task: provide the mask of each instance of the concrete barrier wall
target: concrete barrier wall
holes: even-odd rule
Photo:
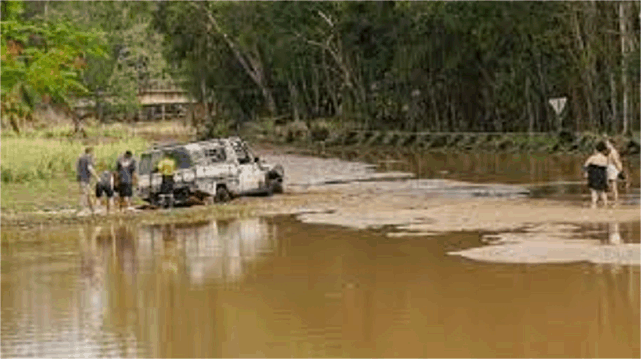
[[[459,132],[413,132],[348,130],[339,133],[323,130],[322,135],[317,135],[318,129],[306,129],[307,133],[303,135],[299,133],[303,130],[290,131],[286,128],[275,135],[278,139],[284,142],[308,145],[314,148],[349,147],[383,147],[431,150],[475,151],[512,152],[542,152],[589,153],[593,151],[597,142],[603,138],[599,135],[590,133],[503,133]],[[639,145],[638,141],[628,137],[616,136],[616,145],[623,154],[639,154]]]

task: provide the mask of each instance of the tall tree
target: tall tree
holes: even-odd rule
[[[24,3],[16,1],[2,1],[2,52],[2,114],[8,118],[12,127],[16,132],[20,131],[20,119],[30,119],[36,104],[41,103],[57,103],[69,109],[72,105],[73,98],[89,93],[80,78],[86,65],[85,60],[87,56],[104,56],[102,34],[78,31],[70,22],[29,21],[23,18]],[[78,119],[74,118],[78,130]]]

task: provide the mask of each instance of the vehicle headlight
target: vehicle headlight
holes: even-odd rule
[[[194,181],[195,177],[194,173],[190,171],[191,172],[187,172],[183,173],[182,178],[183,176],[183,181],[188,182]]]

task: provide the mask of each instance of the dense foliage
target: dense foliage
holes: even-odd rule
[[[99,57],[103,55],[99,33],[83,32],[74,27],[71,22],[33,21],[26,21],[21,17],[24,11],[23,2],[2,1],[1,42],[2,71],[1,75],[2,97],[2,117],[7,119],[15,131],[19,132],[21,119],[29,119],[37,103],[58,103],[68,108],[72,97],[87,94],[89,90],[82,84],[81,75],[86,66],[85,59],[89,56]]]
[[[584,2],[161,2],[155,15],[157,27],[165,36],[169,58],[181,65],[192,84],[192,90],[218,117],[251,118],[264,115],[309,119],[331,117],[356,120],[361,127],[443,131],[531,131],[584,130],[629,131],[639,123],[639,2]],[[558,120],[548,101],[557,97],[568,97],[568,105]]]
[[[308,120],[332,118],[370,129],[397,129],[411,131],[594,131],[627,132],[639,129],[639,2],[461,2],[412,1],[342,2],[266,2],[180,1],[72,2],[37,1],[20,2],[2,1],[2,87],[3,115],[11,114],[12,124],[28,116],[34,98],[68,102],[70,95],[88,91],[96,102],[99,118],[104,111],[120,114],[138,112],[136,93],[154,81],[177,78],[204,105],[203,120],[214,125],[229,121],[251,121],[261,117]],[[557,117],[548,100],[567,96],[566,109]],[[100,34],[104,34],[106,57],[92,50]]]

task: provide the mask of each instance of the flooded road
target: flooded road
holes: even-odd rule
[[[157,225],[131,220],[96,221],[74,226],[42,227],[38,230],[2,229],[1,276],[1,357],[535,357],[640,357],[640,239],[638,167],[632,167],[633,185],[616,208],[590,210],[579,157],[539,158],[513,155],[427,154],[418,157],[380,153],[357,157],[347,152],[342,158],[365,161],[359,162],[262,152],[260,157],[285,166],[287,193],[281,196],[238,199],[238,203],[248,202],[271,216]]]
[[[411,153],[398,150],[368,149],[351,150],[345,149],[332,152],[335,156],[352,161],[363,161],[377,166],[380,171],[395,171],[410,172],[422,179],[443,179],[482,183],[498,183],[527,186],[534,198],[552,198],[565,201],[578,202],[588,200],[589,196],[581,168],[588,156],[582,155],[554,154],[536,153],[532,154],[520,153],[427,152]],[[630,189],[621,192],[622,203],[639,204],[639,191],[641,174],[638,157],[623,158],[624,168],[629,175]]]
[[[64,227],[31,232],[2,230],[2,357],[288,357],[639,357],[640,266],[580,262],[556,264],[502,264],[470,259],[454,253],[487,246],[497,237],[483,232],[460,232],[423,237],[388,237],[383,230],[355,230],[332,226],[302,223],[291,216],[205,222],[194,225],[142,225],[126,222],[101,226]],[[639,222],[613,225],[606,223],[570,228],[572,240],[590,243],[595,248],[639,243]]]

